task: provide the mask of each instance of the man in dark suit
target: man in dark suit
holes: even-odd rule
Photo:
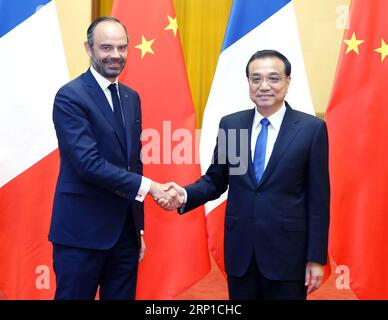
[[[183,205],[178,212],[183,213],[217,198],[229,188],[226,208],[224,241],[225,261],[230,299],[306,299],[306,294],[318,288],[322,282],[323,268],[327,260],[329,213],[328,140],[326,124],[316,117],[292,109],[285,99],[291,78],[291,66],[286,57],[274,50],[263,50],[253,54],[246,67],[250,98],[255,103],[256,108],[239,112],[223,117],[220,122],[220,131],[212,162],[205,175],[193,184],[187,186],[183,189],[171,182],[168,186],[176,189]],[[159,204],[167,210],[175,209],[167,200],[159,199]],[[237,164],[231,157],[235,149],[240,153],[236,155],[244,160]]]
[[[102,17],[95,20],[88,29],[85,47],[93,63],[88,71],[62,87],[55,97],[53,115],[60,153],[60,170],[55,193],[49,239],[53,244],[53,257],[56,276],[56,299],[94,299],[99,286],[100,299],[133,299],[135,295],[138,261],[143,258],[145,247],[142,233],[144,228],[143,203],[144,197],[149,193],[155,197],[161,197],[163,193],[163,186],[142,176],[142,164],[140,158],[141,109],[139,96],[134,90],[116,81],[125,64],[127,56],[128,38],[125,27],[115,17]]]

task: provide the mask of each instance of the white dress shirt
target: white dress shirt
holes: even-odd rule
[[[111,83],[108,79],[105,78],[101,75],[92,67],[91,65],[90,70],[92,74],[103,91],[106,97],[113,112],[113,105],[111,93],[108,87]],[[145,177],[142,177],[141,184],[136,196],[135,200],[140,201],[138,202],[143,202],[145,198],[149,191],[151,184],[151,180]],[[118,86],[118,80],[117,77],[115,81],[119,99],[120,99],[119,91]]]
[[[268,126],[268,135],[266,149],[265,161],[264,166],[264,170],[265,170],[273,150],[274,145],[276,141],[286,110],[284,101],[283,104],[278,111],[266,118],[271,122]],[[262,126],[259,122],[264,118],[257,110],[255,107],[255,113],[252,126],[251,141],[251,149],[252,163],[254,159],[256,141],[259,133],[260,133]]]

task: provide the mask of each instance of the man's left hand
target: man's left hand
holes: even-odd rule
[[[324,272],[324,266],[318,263],[312,262],[307,262],[305,276],[305,285],[308,286],[307,294],[309,294],[313,292],[319,288],[321,286],[323,278]]]
[[[139,262],[141,262],[143,260],[146,248],[145,241],[144,242],[144,237],[145,236],[141,235],[141,245],[139,257]]]

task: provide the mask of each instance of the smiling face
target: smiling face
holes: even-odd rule
[[[291,78],[290,76],[286,76],[285,69],[285,65],[282,60],[276,57],[266,57],[257,59],[251,62],[248,67],[249,94],[252,101],[255,103],[259,113],[266,117],[276,112],[282,105],[286,96]]]
[[[112,21],[103,21],[97,25],[93,33],[93,45],[91,46],[85,41],[85,47],[89,56],[92,60],[92,65],[96,71],[109,80],[114,82],[124,68],[127,57],[127,51],[128,43],[126,33],[123,27],[119,23]]]

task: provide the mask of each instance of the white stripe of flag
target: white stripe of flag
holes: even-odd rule
[[[57,148],[57,142],[52,121],[52,107],[55,94],[59,87],[69,80],[67,65],[54,1],[50,1],[35,13],[0,38],[0,50],[1,54],[0,65],[1,74],[0,81],[0,98],[1,102],[0,115],[0,187],[4,185]]]

